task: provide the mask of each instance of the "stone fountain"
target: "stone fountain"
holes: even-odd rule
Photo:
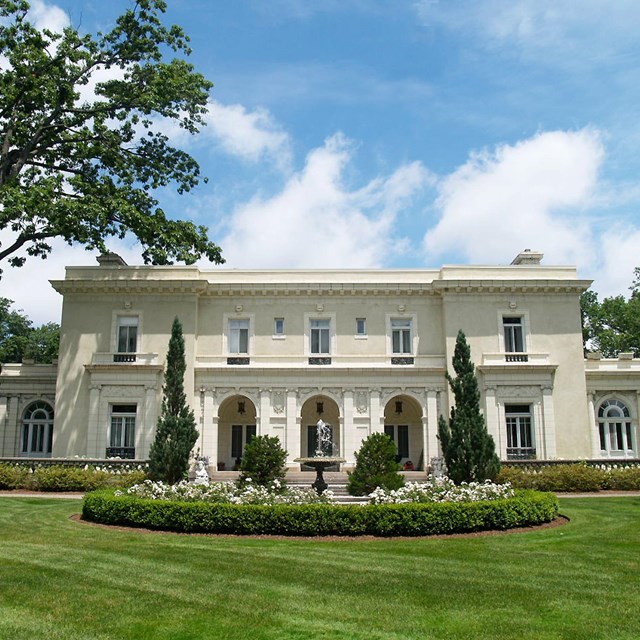
[[[314,457],[302,457],[294,459],[294,461],[314,468],[316,472],[316,478],[312,486],[318,494],[322,494],[326,490],[328,486],[323,476],[323,471],[327,468],[347,461],[339,457],[333,456],[333,444],[331,438],[331,428],[321,419],[316,423],[317,447]]]

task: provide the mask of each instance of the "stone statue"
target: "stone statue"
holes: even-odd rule
[[[197,458],[195,466],[195,477],[194,484],[209,484],[209,477],[207,469],[205,460],[202,458]]]

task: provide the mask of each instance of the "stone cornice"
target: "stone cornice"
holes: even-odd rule
[[[68,280],[51,280],[51,284],[56,291],[64,295],[74,293],[98,293],[102,294],[115,293],[158,294],[183,294],[200,295],[207,289],[207,283],[200,280],[173,280],[151,279],[146,280],[136,279],[92,279],[80,280],[70,279]]]
[[[330,282],[286,283],[218,283],[201,280],[127,279],[50,280],[54,290],[64,295],[74,293],[180,294],[186,294],[211,298],[220,297],[271,297],[275,296],[298,297],[337,297],[364,296],[370,297],[411,296],[455,296],[469,294],[511,294],[515,293],[538,294],[581,294],[592,282],[585,280],[478,280],[459,281],[437,280],[430,282],[397,283],[381,282],[354,282],[334,283]]]
[[[123,364],[112,363],[110,364],[85,364],[84,366],[87,372],[92,373],[117,373],[121,374],[128,373],[139,373],[144,372],[159,373],[163,372],[163,365],[157,365],[129,363]]]

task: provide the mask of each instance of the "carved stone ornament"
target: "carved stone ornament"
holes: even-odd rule
[[[498,392],[497,394],[500,399],[513,399],[511,398],[520,399],[535,398],[540,396],[541,392],[541,388],[538,386],[502,386],[498,388]]]
[[[368,399],[369,401],[368,395],[366,391],[357,391],[355,395],[355,405],[357,413],[362,414],[366,414],[368,410]]]
[[[143,387],[140,385],[104,385],[102,388],[102,395],[121,398],[131,398],[142,399],[144,395]]]
[[[283,390],[277,390],[272,392],[271,400],[272,404],[273,412],[276,414],[283,414],[285,407],[285,395]]]

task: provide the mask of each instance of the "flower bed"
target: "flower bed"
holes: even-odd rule
[[[137,496],[122,492],[100,491],[86,495],[83,506],[83,518],[97,523],[193,533],[300,536],[423,536],[531,526],[551,521],[558,516],[558,502],[554,495],[530,491],[518,492],[514,497],[472,502],[445,502],[351,505],[320,503],[310,504],[236,504],[229,502],[213,502],[158,499]]]
[[[466,502],[489,501],[514,497],[515,493],[510,484],[496,484],[488,480],[482,483],[477,482],[456,484],[447,477],[430,477],[425,483],[409,483],[396,490],[386,491],[380,487],[376,489],[368,496],[372,504],[451,502]]]
[[[147,480],[124,491],[116,491],[114,495],[119,496],[125,495],[144,499],[178,501],[183,502],[207,502],[211,503],[267,505],[282,504],[306,504],[319,503],[330,504],[334,502],[333,492],[327,490],[320,496],[312,488],[289,488],[285,490],[280,480],[275,480],[267,487],[255,485],[249,479],[241,484],[226,482],[214,482],[207,484],[197,484],[185,481],[180,482],[173,485]]]

